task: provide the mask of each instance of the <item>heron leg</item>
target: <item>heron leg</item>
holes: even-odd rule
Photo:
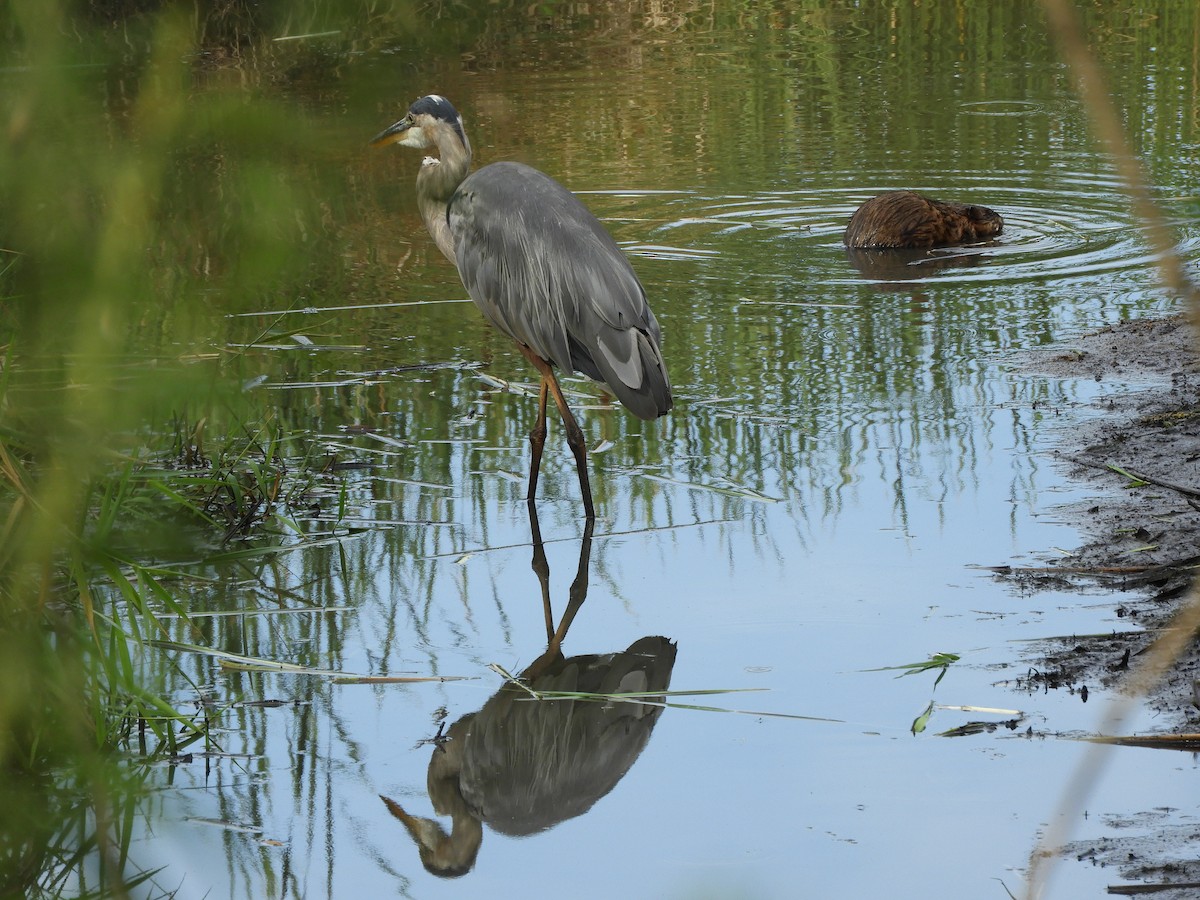
[[[550,372],[550,390],[558,407],[567,435],[567,440],[576,460],[578,476],[587,520],[594,520],[595,514],[587,467],[587,457],[586,446],[583,435],[552,372]]]
[[[534,501],[528,501],[527,506],[531,525],[533,549],[532,567],[537,575],[541,589],[547,636],[547,649],[522,672],[522,678],[530,681],[545,673],[549,667],[562,658],[561,647],[568,630],[587,596],[592,538],[594,529],[594,519],[586,520],[580,548],[580,554],[575,578],[570,587],[568,604],[557,627],[554,626],[549,587],[549,567],[545,553]]]
[[[532,454],[527,495],[527,501],[534,501],[540,472],[540,465],[547,432],[546,417],[548,386],[546,379],[543,375],[540,388],[537,418],[534,427],[529,436]]]
[[[549,578],[549,567],[545,551],[535,504],[530,498],[527,502],[527,508],[530,519],[532,536],[533,552],[531,567],[537,576],[541,590],[548,643],[552,641],[555,631],[550,595]]]
[[[595,520],[588,518],[585,523],[580,549],[580,554],[575,578],[570,587],[568,604],[557,628],[551,636],[549,642],[549,648],[558,651],[565,636],[576,615],[587,598],[592,538]]]
[[[539,425],[541,429],[541,438],[544,443],[545,431],[545,411],[544,398],[547,387],[554,398],[564,425],[568,443],[576,460],[578,476],[587,520],[595,519],[594,507],[587,470],[587,457],[586,446],[582,432],[570,409],[549,363],[525,346],[520,345],[521,351],[537,369],[542,377],[542,392],[540,396],[539,415]],[[540,447],[535,454],[535,466],[540,465]],[[531,489],[528,498],[533,499],[533,476],[531,472]],[[531,443],[535,439],[531,433]],[[535,433],[539,430],[535,426]]]

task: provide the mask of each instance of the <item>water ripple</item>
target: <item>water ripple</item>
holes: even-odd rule
[[[962,103],[959,107],[964,114],[991,116],[1021,116],[1045,112],[1043,105],[1035,102],[1020,100],[990,100]]]
[[[943,174],[944,182],[911,187],[936,198],[980,203],[998,210],[1006,221],[1003,233],[995,242],[921,252],[868,254],[867,262],[850,253],[852,267],[824,266],[826,284],[850,283],[862,277],[878,281],[937,279],[992,282],[1044,281],[1147,268],[1156,261],[1113,175],[1063,171],[1056,174],[1054,189],[1025,186],[1029,183],[1045,184],[1045,175],[1013,172],[981,179],[979,173]],[[745,254],[745,241],[776,242],[796,258],[807,257],[806,266],[825,253],[846,254],[840,239],[852,212],[862,202],[880,192],[897,188],[875,172],[866,178],[849,173],[827,173],[824,181],[853,185],[841,188],[717,196],[681,196],[659,208],[668,217],[646,236],[663,242],[642,244],[635,252],[678,259]],[[1184,232],[1183,248],[1194,248],[1199,239],[1186,215],[1175,222]]]

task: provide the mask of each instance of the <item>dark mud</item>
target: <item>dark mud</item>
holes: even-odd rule
[[[1091,378],[1114,386],[1098,400],[1103,414],[1070,430],[1072,445],[1060,447],[1057,454],[1072,476],[1095,489],[1091,500],[1062,511],[1089,539],[1069,556],[1049,560],[1044,567],[1006,570],[1004,574],[1027,587],[1047,586],[1110,589],[1115,615],[1130,626],[1105,636],[1049,640],[1032,664],[1029,687],[1080,690],[1088,684],[1115,689],[1163,624],[1177,611],[1200,564],[1200,363],[1196,333],[1182,316],[1112,325],[1030,360],[1028,370],[1058,377]],[[1193,678],[1200,673],[1200,657],[1194,645],[1146,703],[1158,714],[1164,731],[1200,729],[1200,712],[1193,704]]]
[[[1024,590],[1076,588],[1089,595],[1089,604],[1110,596],[1115,616],[1129,625],[1106,635],[1051,638],[1039,643],[1020,664],[1028,673],[1012,683],[1019,690],[1067,690],[1087,696],[1088,687],[1118,692],[1159,629],[1181,608],[1200,565],[1200,360],[1196,333],[1183,316],[1118,324],[1084,336],[1049,352],[1031,354],[1026,372],[1065,378],[1093,378],[1104,385],[1097,415],[1075,428],[1056,454],[1072,477],[1092,487],[1090,500],[1058,511],[1087,535],[1085,543],[1070,555],[1026,568],[1000,567],[998,572]],[[1177,810],[1151,810],[1111,823],[1111,836],[1068,846],[1065,857],[1113,869],[1114,880],[1141,883],[1109,887],[1111,893],[1124,894],[1169,884],[1180,886],[1155,896],[1200,896],[1196,842],[1200,829],[1188,813],[1180,825]],[[1195,641],[1143,703],[1155,713],[1156,734],[1200,733],[1196,678],[1200,676],[1200,656]]]

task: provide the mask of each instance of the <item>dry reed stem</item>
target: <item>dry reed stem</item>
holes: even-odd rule
[[[1200,323],[1200,292],[1188,276],[1173,233],[1151,195],[1140,164],[1129,146],[1119,115],[1106,88],[1103,74],[1085,39],[1077,12],[1071,0],[1041,0],[1052,36],[1079,83],[1082,98],[1096,134],[1110,154],[1129,199],[1133,214],[1144,226],[1162,278],[1168,289],[1185,299],[1192,323]],[[1123,694],[1109,702],[1098,728],[1099,734],[1114,734],[1139,700],[1150,691],[1187,647],[1200,624],[1200,588],[1195,580],[1182,608],[1144,654],[1140,664],[1131,671]],[[1053,866],[1074,822],[1078,821],[1084,802],[1097,783],[1112,747],[1099,743],[1089,746],[1069,780],[1049,824],[1032,851],[1023,895],[1029,900],[1042,897]]]

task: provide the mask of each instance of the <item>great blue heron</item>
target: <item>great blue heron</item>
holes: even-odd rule
[[[513,340],[541,375],[537,420],[530,436],[532,455],[527,499],[534,499],[546,433],[547,395],[553,394],[575,459],[587,518],[595,517],[587,470],[585,441],[552,370],[579,371],[601,384],[639,418],[650,421],[672,409],[671,389],[660,347],[660,329],[630,262],[601,224],[573,194],[546,174],[516,162],[492,163],[468,175],[473,154],[460,115],[446,98],[431,94],[415,101],[404,117],[371,140],[374,147],[394,143],[419,149],[436,148],[441,158],[425,157],[416,179],[418,205],[427,228],[441,252],[455,264],[468,293],[490,323]]]

